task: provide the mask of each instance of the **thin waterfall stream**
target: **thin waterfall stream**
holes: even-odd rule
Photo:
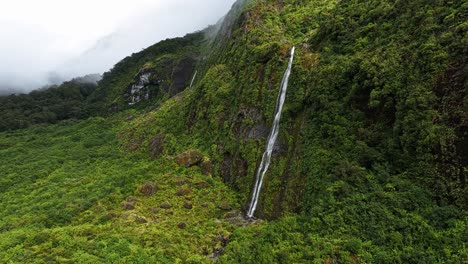
[[[262,159],[256,175],[256,180],[252,196],[251,201],[247,215],[248,218],[252,218],[255,212],[257,206],[260,193],[263,183],[264,177],[269,167],[274,146],[278,136],[279,130],[279,125],[282,111],[284,103],[285,102],[289,79],[291,73],[293,61],[294,60],[295,46],[291,50],[291,54],[286,72],[285,73],[282,80],[279,93],[277,99],[274,118],[273,124],[266,144],[266,148],[262,156]]]
[[[198,72],[198,70],[197,70],[194,75],[191,81],[189,88],[192,88],[194,82]]]

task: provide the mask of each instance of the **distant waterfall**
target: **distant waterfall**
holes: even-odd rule
[[[190,84],[190,87],[188,88],[192,88],[194,81],[197,75],[198,71],[196,71],[194,75]]]
[[[246,215],[250,218],[252,218],[255,212],[257,206],[258,200],[263,183],[264,177],[269,167],[271,159],[272,152],[276,141],[278,136],[281,114],[286,97],[286,93],[287,91],[289,78],[291,73],[292,65],[294,59],[295,47],[291,48],[291,55],[288,66],[283,78],[277,100],[273,124],[270,134],[267,141],[265,151],[262,156],[262,160],[257,172],[256,177],[256,182],[254,187],[251,201],[249,209]]]

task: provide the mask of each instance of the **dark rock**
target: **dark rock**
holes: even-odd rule
[[[128,211],[130,210],[134,210],[135,208],[135,204],[130,202],[124,202],[123,207],[123,209]]]
[[[190,82],[194,73],[194,69],[197,61],[191,57],[186,57],[179,61],[173,70],[172,75],[172,86],[170,87],[169,94],[171,97],[181,92],[190,85]]]
[[[201,171],[203,175],[207,176],[211,176],[213,171],[213,166],[212,162],[207,158],[204,158],[201,164],[200,165]]]
[[[185,209],[189,209],[189,210],[193,208],[193,205],[189,203],[184,203],[184,207]]]
[[[176,226],[180,229],[186,229],[187,226],[185,222],[181,222]]]
[[[157,136],[152,139],[151,139],[149,147],[150,152],[153,159],[157,159],[158,158],[163,154],[164,150],[164,144],[163,146],[164,140],[164,136]]]
[[[236,156],[233,155],[229,153],[225,153],[223,161],[221,163],[220,169],[221,169],[220,173],[225,183],[233,183],[237,178],[246,176],[248,171],[248,162],[244,159],[243,158],[236,155]]]
[[[164,209],[168,209],[172,208],[172,205],[170,203],[166,202],[165,202],[161,204],[160,207],[160,208]]]
[[[272,155],[272,157],[278,157],[286,155],[288,151],[288,145],[281,142],[281,139],[278,139],[275,144],[273,148]]]
[[[138,223],[139,223],[143,224],[149,222],[144,217],[136,215],[135,217],[135,221]]]
[[[255,140],[261,140],[266,139],[269,133],[269,130],[259,110],[255,108],[241,108],[237,114],[237,116],[234,122],[234,126],[233,130],[237,138],[246,140],[250,139]],[[245,123],[245,120],[249,120],[250,122]]]
[[[202,161],[203,157],[203,155],[200,151],[194,150],[190,150],[181,154],[175,158],[176,163],[180,165],[181,166],[190,167],[198,164]]]
[[[157,185],[153,182],[147,182],[139,188],[139,192],[146,196],[152,196],[155,192],[156,194],[157,189]]]
[[[187,195],[191,193],[191,189],[187,187],[183,187],[179,189],[178,189],[176,193],[177,196],[183,196]]]
[[[127,91],[125,95],[128,105],[134,105],[142,101],[146,101],[150,99],[151,95],[150,94],[150,89],[149,87],[151,83],[150,77],[154,73],[154,69],[148,68],[142,68],[132,83],[128,86]]]
[[[263,120],[259,121],[258,121],[250,130],[245,138],[246,139],[260,140],[265,139],[267,138],[270,131]]]

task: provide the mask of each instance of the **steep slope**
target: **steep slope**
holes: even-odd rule
[[[217,38],[212,43],[208,62],[200,66],[199,73],[201,80],[197,82],[194,91],[188,92],[177,106],[178,126],[173,130],[166,124],[157,127],[179,136],[186,135],[197,140],[201,148],[209,149],[215,144],[219,172],[226,181],[238,189],[247,197],[268,129],[266,125],[272,118],[274,102],[290,48],[294,44],[298,46],[298,52],[284,113],[283,128],[276,151],[276,161],[270,175],[276,175],[264,196],[264,215],[269,216],[280,216],[283,211],[298,211],[310,202],[324,196],[325,186],[317,185],[317,180],[327,182],[343,181],[348,184],[369,173],[403,175],[407,179],[426,187],[439,188],[433,193],[447,197],[436,197],[440,204],[466,205],[465,165],[464,146],[466,139],[466,103],[460,98],[466,98],[466,55],[463,44],[466,39],[462,3],[428,5],[423,1],[408,3],[367,2],[358,4],[349,2],[321,1],[283,2],[257,1],[230,21],[226,21]],[[445,175],[440,168],[444,155],[458,156],[460,160],[450,165],[454,175]],[[454,93],[459,95],[453,112],[437,103],[453,99]],[[450,74],[459,76],[452,81],[446,81]],[[413,36],[414,31],[422,32]]]
[[[279,139],[260,199],[258,217],[274,219],[299,212],[300,218],[286,221],[286,229],[265,228],[267,238],[252,239],[250,232],[257,233],[263,230],[242,231],[237,239],[242,247],[228,246],[227,263],[236,257],[240,263],[305,261],[328,258],[332,261],[415,262],[428,263],[442,261],[457,262],[467,256],[460,243],[466,231],[463,219],[466,215],[467,198],[466,175],[467,109],[466,92],[466,3],[422,1],[402,1],[342,1],[252,1],[233,9],[212,42],[207,62],[199,67],[200,79],[194,89],[169,102],[167,108],[142,116],[128,127],[127,140],[137,143],[143,151],[150,146],[147,135],[158,135],[167,138],[171,149],[191,147],[205,151],[215,164],[215,171],[239,193],[246,210],[272,115],[277,91],[292,45],[298,47]],[[301,252],[301,247],[286,248],[301,240],[313,243],[314,239],[327,246],[324,251]],[[282,238],[282,232],[298,233],[302,238]],[[246,247],[259,249],[253,254],[243,254]],[[275,239],[286,240],[285,245],[276,245],[270,242]],[[308,233],[321,234],[323,238],[306,237]],[[278,250],[277,256],[263,253]],[[454,236],[453,241],[444,240],[448,236]]]
[[[15,211],[20,202],[5,206],[6,220],[1,224],[4,258],[44,258],[54,245],[61,245],[52,255],[62,261],[113,261],[120,257],[131,263],[147,261],[201,263],[210,261],[209,256],[223,263],[461,263],[467,259],[467,188],[466,184],[468,135],[467,82],[467,5],[461,1],[389,1],[248,0],[237,2],[222,24],[184,38],[164,41],[123,60],[104,76],[95,93],[88,98],[89,111],[102,114],[116,113],[107,120],[93,119],[76,124],[63,123],[62,134],[72,134],[71,142],[83,140],[90,160],[105,160],[104,164],[89,164],[85,171],[115,171],[115,175],[100,172],[96,180],[87,174],[82,176],[94,195],[86,196],[80,209],[69,203],[59,203],[53,211],[49,209],[58,196],[41,196],[41,204],[23,211],[37,213],[21,220]],[[239,228],[247,222],[237,216],[248,208],[256,173],[270,128],[279,87],[293,45],[296,53],[280,126],[279,136],[254,216],[272,221]],[[16,170],[31,171],[47,159],[21,167],[16,137],[26,134],[28,147],[41,150],[28,135],[43,131],[39,129],[0,134],[7,164],[18,164],[10,168],[2,186],[8,196],[22,200],[13,187],[28,179],[54,179],[55,173],[25,174],[25,180],[16,177]],[[42,238],[33,223],[48,216],[56,217],[41,232],[52,230],[57,236]],[[149,190],[155,184],[162,187],[160,195],[145,197],[136,189],[147,181]],[[154,209],[170,198],[175,200],[173,214]],[[89,137],[75,137],[73,130],[91,124],[81,134],[86,135],[96,129]],[[46,139],[53,141],[64,137],[45,128]],[[66,244],[62,236],[80,238],[80,243]],[[64,185],[75,177],[58,171]],[[194,214],[186,214],[185,202],[196,207]],[[79,249],[78,255],[68,256],[64,251]],[[54,210],[69,212],[63,220]],[[72,163],[73,155],[57,162]],[[81,150],[72,143],[67,149]],[[197,72],[192,89],[187,89]],[[116,122],[107,128],[104,122]],[[128,197],[135,191],[140,197]],[[121,175],[128,168],[132,173]]]
[[[201,59],[201,45],[206,42],[205,36],[207,30],[196,33],[189,34],[182,38],[168,39],[154,45],[138,53],[133,54],[119,62],[108,72],[104,74],[103,78],[100,82],[96,92],[89,100],[90,107],[96,112],[104,113],[120,111],[136,105],[140,107],[150,105],[155,106],[159,102],[171,97],[187,88],[195,72],[194,67]]]

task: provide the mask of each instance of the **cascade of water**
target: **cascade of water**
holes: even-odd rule
[[[274,119],[272,128],[269,136],[267,140],[265,152],[263,154],[261,163],[257,171],[256,178],[256,182],[254,187],[251,201],[247,215],[250,218],[252,218],[256,209],[265,174],[269,167],[272,153],[276,141],[278,136],[281,114],[286,97],[289,79],[291,73],[292,65],[294,59],[295,47],[291,48],[291,56],[289,60],[288,66],[283,78],[277,100],[276,105]]]
[[[198,71],[196,71],[194,75],[190,84],[190,87],[188,88],[192,88],[194,81],[197,75]]]

